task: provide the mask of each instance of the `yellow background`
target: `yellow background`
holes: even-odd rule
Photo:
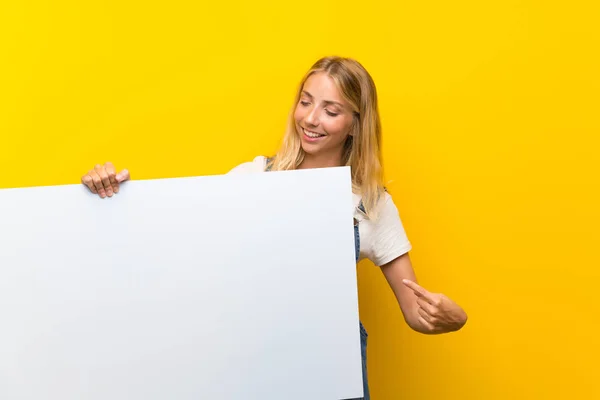
[[[3,1],[0,8],[0,188],[79,183],[79,177],[96,163],[110,160],[139,179],[221,173],[259,154],[270,154],[276,149],[299,78],[319,56],[334,54],[356,57],[371,72],[378,86],[383,123],[385,165],[391,189],[414,247],[413,258],[420,282],[431,291],[446,293],[465,307],[471,319],[461,333],[432,337],[410,332],[381,273],[367,262],[359,266],[360,313],[369,332],[369,368],[373,399],[547,399],[600,398],[599,258],[600,42],[600,8],[595,1],[455,1],[318,1],[290,2],[102,1]]]

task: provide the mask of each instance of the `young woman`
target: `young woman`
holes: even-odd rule
[[[383,186],[383,175],[381,159],[381,131],[375,84],[366,70],[355,60],[338,57],[326,57],[316,62],[301,81],[280,150],[271,158],[257,157],[251,162],[244,163],[234,168],[230,173],[247,173],[341,166],[351,166],[355,204],[355,248],[356,262],[366,257],[381,268],[398,302],[406,322],[413,330],[427,334],[439,334],[458,330],[467,322],[467,315],[461,307],[443,294],[431,293],[417,284],[415,275],[408,253],[411,248],[394,202]],[[112,163],[97,166],[82,177],[82,181],[90,190],[104,198],[119,192],[119,184],[129,178],[129,172],[124,170],[117,174]],[[370,399],[366,373],[366,346],[367,334],[361,322],[360,326],[363,362],[364,399]]]

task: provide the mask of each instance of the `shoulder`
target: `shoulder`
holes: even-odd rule
[[[398,214],[398,210],[391,195],[386,191],[384,191],[381,196],[375,207],[374,213],[375,217],[367,219],[362,206],[361,196],[358,194],[354,194],[355,211],[358,215],[357,214],[359,220],[366,220],[372,224],[385,223],[387,219],[391,216]]]
[[[256,156],[253,160],[246,162],[240,164],[231,169],[227,174],[234,174],[251,173],[264,172],[266,165],[267,157],[263,156]]]
[[[402,223],[399,210],[391,194],[385,191],[379,201],[377,205],[376,214],[373,223],[377,226],[382,228],[385,230],[390,229],[394,229],[402,227]]]
[[[395,213],[399,212],[398,211],[393,199],[390,193],[386,191],[384,191],[382,197],[381,197],[377,206],[379,214],[379,215],[384,216],[390,212]]]
[[[391,195],[385,192],[377,204],[376,217],[373,219],[365,220],[361,225],[361,235],[364,239],[365,245],[364,253],[375,265],[380,266],[385,264],[405,253],[411,250],[412,246],[409,240],[398,210]]]

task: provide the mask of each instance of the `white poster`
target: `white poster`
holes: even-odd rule
[[[246,399],[269,400],[333,400],[362,397],[360,346],[350,171],[348,167],[311,170],[137,181],[126,182],[113,198],[101,199],[82,185],[70,185],[0,190],[0,400],[219,400]]]

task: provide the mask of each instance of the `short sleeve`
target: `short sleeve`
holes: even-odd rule
[[[412,247],[406,233],[397,208],[393,201],[392,197],[386,193],[384,202],[379,215],[373,226],[371,242],[371,253],[369,258],[377,266],[381,266],[410,251]]]
[[[266,164],[266,158],[263,156],[256,156],[252,161],[243,163],[238,165],[230,170],[226,175],[235,174],[254,173],[259,172],[263,172]]]

